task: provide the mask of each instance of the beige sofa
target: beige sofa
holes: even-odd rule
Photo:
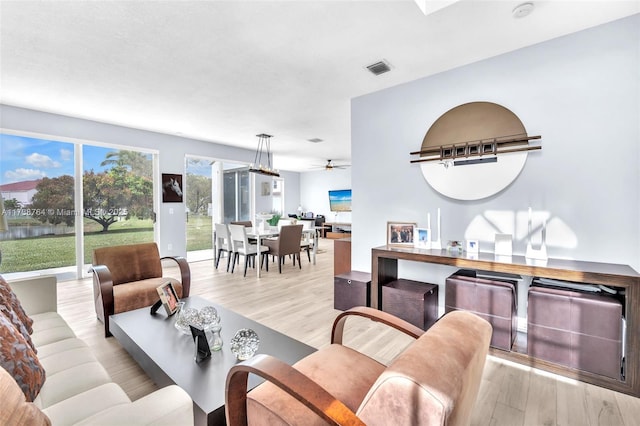
[[[34,425],[50,423],[54,425],[98,425],[102,424],[119,425],[184,425],[193,424],[193,403],[185,391],[175,385],[167,386],[133,402],[117,384],[113,383],[108,373],[95,357],[90,349],[81,339],[77,338],[70,327],[57,312],[57,284],[55,276],[44,276],[35,278],[10,281],[10,286],[28,315],[33,321],[31,338],[37,350],[37,358],[46,373],[46,379],[32,403],[25,401],[25,395],[12,376],[0,367],[0,391],[3,397],[0,406],[0,424],[23,424]]]

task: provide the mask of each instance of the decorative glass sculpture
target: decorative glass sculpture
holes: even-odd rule
[[[251,358],[257,352],[259,345],[259,338],[255,331],[248,329],[241,329],[236,332],[230,343],[232,352],[236,357],[237,359],[242,361]]]
[[[174,325],[176,329],[184,333],[185,328],[189,329],[188,328],[188,325],[184,319],[184,310],[185,302],[181,301],[178,302],[178,307],[175,316],[175,321]]]
[[[212,306],[206,306],[200,310],[199,314],[202,321],[203,326],[205,327],[212,325],[216,325],[220,323],[220,319],[218,315],[217,310]]]
[[[217,351],[222,348],[223,342],[220,333],[221,328],[220,323],[220,317],[219,317],[216,309],[212,306],[208,306],[201,309],[199,313],[207,339],[209,346],[212,351]]]
[[[180,301],[177,314],[175,324],[176,329],[177,329],[184,334],[191,335],[189,324],[193,324],[196,325],[200,323],[199,314],[197,309],[191,308],[185,308],[185,302]]]

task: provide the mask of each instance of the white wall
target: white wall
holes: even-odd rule
[[[351,223],[352,212],[344,212],[336,213],[330,211],[328,191],[330,190],[351,189],[351,171],[348,167],[347,169],[336,169],[329,171],[321,170],[323,171],[305,172],[300,174],[300,188],[301,186],[300,201],[305,211],[310,211],[316,214],[321,214],[325,216],[327,222],[334,222]],[[354,192],[352,197],[357,197],[360,195]]]
[[[371,271],[371,248],[386,244],[386,221],[409,221],[425,227],[428,212],[434,217],[437,207],[442,209],[442,240],[467,238],[485,224],[497,231],[526,227],[526,208],[547,212],[555,224],[548,229],[549,257],[627,264],[640,270],[640,14],[625,19],[476,63],[352,100],[352,184],[354,193],[352,263],[354,270]],[[530,153],[523,171],[514,183],[496,195],[479,201],[459,201],[447,198],[434,191],[425,180],[418,165],[410,164],[410,152],[418,150],[425,134],[434,121],[451,108],[471,101],[490,101],[507,107],[519,117],[530,135],[541,135],[542,151]],[[450,270],[407,263],[400,265],[400,274],[407,278],[441,280]],[[526,240],[521,234],[514,242],[514,254],[524,254]],[[493,251],[492,242],[481,240],[481,251]]]
[[[270,176],[258,174],[253,174],[255,181],[255,200],[254,207],[256,213],[271,212],[273,209],[273,205],[271,193],[272,189],[272,177]],[[262,195],[262,186],[265,182],[269,187],[269,195]]]
[[[254,160],[255,152],[230,146],[118,126],[4,105],[0,105],[0,128],[10,130],[48,136],[52,139],[82,141],[131,146],[159,151],[159,169],[161,173],[169,173],[184,174],[185,155],[191,155],[250,163]],[[161,255],[179,255],[186,256],[186,229],[185,216],[180,214],[177,203],[160,203],[160,209],[158,213],[159,229],[159,246]],[[299,173],[287,172],[282,174],[285,178],[285,202],[289,205],[299,205]],[[169,209],[173,209],[174,214],[169,214]],[[171,243],[172,251],[167,250]]]

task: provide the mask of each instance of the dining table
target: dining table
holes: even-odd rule
[[[246,233],[248,238],[255,239],[258,247],[261,245],[261,239],[275,237],[279,236],[280,231],[277,226],[268,226],[258,227],[246,228]],[[312,255],[312,263],[316,265],[316,258],[318,243],[318,235],[315,226],[303,228],[302,233],[308,241],[313,240]],[[256,270],[257,278],[261,278],[261,269],[259,266],[255,268]]]

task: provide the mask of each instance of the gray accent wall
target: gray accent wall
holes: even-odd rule
[[[354,270],[371,271],[371,248],[386,244],[386,221],[415,222],[424,227],[430,211],[434,228],[437,208],[441,209],[443,243],[511,229],[514,233],[513,254],[524,254],[526,247],[527,208],[548,214],[547,246],[549,257],[626,264],[640,271],[640,14],[624,19],[354,99],[351,104],[353,212],[352,266]],[[477,201],[460,201],[448,198],[433,190],[425,180],[418,165],[410,164],[410,152],[419,150],[424,136],[433,122],[451,108],[472,101],[489,101],[505,106],[521,119],[529,135],[541,135],[542,150],[530,153],[523,170],[513,183],[496,195]],[[451,269],[400,262],[399,273],[402,277],[442,282]],[[493,240],[480,238],[480,251],[493,252]]]

